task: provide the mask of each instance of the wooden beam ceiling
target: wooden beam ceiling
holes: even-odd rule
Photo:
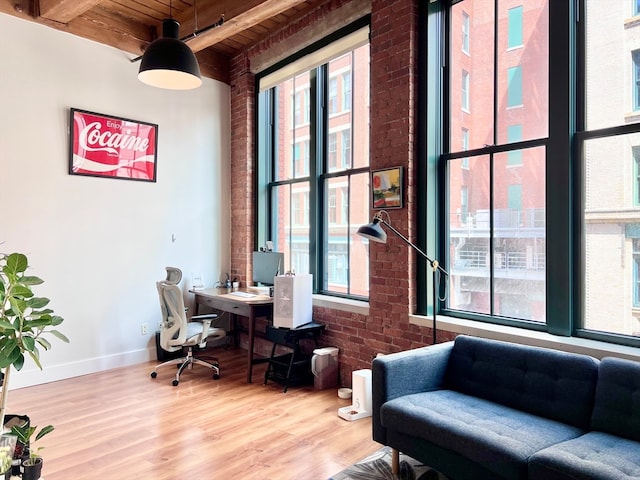
[[[143,0],[0,0],[0,12],[34,22],[107,45],[131,54],[132,59],[140,56],[148,45],[160,35],[162,20],[169,17],[171,4],[171,16],[181,22],[180,35],[197,55],[203,75],[229,83],[230,56],[235,55],[243,49],[262,40],[287,23],[328,0],[200,0]],[[221,26],[206,28],[218,23],[223,15],[225,20]],[[197,36],[187,37],[194,32],[200,32]]]

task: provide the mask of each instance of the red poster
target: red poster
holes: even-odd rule
[[[118,117],[108,116],[72,108],[70,118],[71,128],[69,173],[75,175],[96,176],[155,182],[156,180],[157,125]]]

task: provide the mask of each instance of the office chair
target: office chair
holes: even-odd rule
[[[211,327],[211,322],[219,316],[215,314],[197,315],[191,317],[191,321],[188,320],[182,291],[178,284],[182,278],[182,273],[180,269],[173,267],[166,267],[167,275],[166,279],[156,283],[159,296],[162,315],[162,320],[160,332],[160,347],[169,352],[173,352],[187,348],[186,356],[174,359],[158,364],[151,373],[151,378],[156,378],[158,368],[168,365],[178,365],[178,370],[172,384],[178,386],[181,374],[187,367],[191,368],[195,364],[201,365],[214,370],[213,379],[220,379],[220,369],[217,359],[211,362],[193,357],[193,347],[197,346],[201,348],[205,347],[208,339],[220,339],[226,336],[226,331],[220,328]]]

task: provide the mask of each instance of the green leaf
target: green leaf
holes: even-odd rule
[[[40,370],[44,369],[43,368],[40,362],[39,357],[39,351],[36,349],[32,350],[34,351],[29,351],[27,352],[33,360]],[[22,360],[24,363],[24,358]]]
[[[9,300],[11,307],[11,308],[15,315],[20,315],[25,312],[25,311],[28,307],[27,303],[23,300],[17,298],[11,297],[10,296]]]
[[[31,308],[36,309],[40,309],[48,305],[50,301],[48,298],[40,297],[32,297],[28,302],[28,304]]]
[[[38,285],[44,283],[44,281],[38,277],[34,276],[23,276],[21,280],[21,282],[25,285]]]
[[[35,346],[35,341],[33,337],[27,336],[23,336],[22,338],[22,342],[25,349],[29,351],[33,351],[36,347]]]
[[[12,338],[8,338],[6,343],[3,344],[1,349],[0,350],[0,355],[1,355],[6,358],[10,358],[13,356],[13,352],[15,351],[19,351],[18,346],[16,339]]]
[[[5,268],[3,270],[8,274],[15,274],[22,273],[27,270],[28,263],[26,255],[18,253],[12,253],[7,257],[6,262]]]
[[[51,318],[51,325],[53,326],[57,326],[61,324],[64,320],[62,317],[55,315],[54,314]]]
[[[46,333],[50,333],[62,341],[66,343],[69,343],[69,339],[63,334],[57,330],[51,330]]]
[[[38,319],[30,320],[26,320],[23,325],[24,325],[23,329],[35,329],[43,326],[47,326],[51,325],[51,319],[49,318],[36,318]]]
[[[38,337],[36,340],[45,350],[49,350],[51,347],[51,345],[49,341],[42,337]]]
[[[14,297],[23,298],[28,298],[33,297],[33,293],[30,288],[25,286],[19,285],[15,285],[11,292]]]
[[[11,363],[17,371],[20,371],[24,365],[24,355],[17,350],[14,352],[17,352],[17,356],[13,359],[12,359]]]
[[[0,330],[14,330],[14,325],[11,323],[5,320],[0,320]]]
[[[26,426],[28,425],[23,426],[13,425],[10,432],[17,436],[20,441],[24,444],[29,444],[31,436],[32,436],[36,429],[36,427],[30,426]]]
[[[45,435],[53,431],[54,430],[54,426],[53,425],[49,425],[47,426],[42,428],[37,434],[35,439],[36,441],[40,439]]]

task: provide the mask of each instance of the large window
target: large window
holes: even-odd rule
[[[456,4],[448,10],[449,70],[446,126],[448,151],[442,158],[442,168],[447,172],[446,221],[445,230],[450,281],[447,309],[462,315],[477,315],[541,324],[545,322],[546,228],[539,220],[545,210],[545,140],[548,130],[548,25],[546,1],[526,1],[523,6],[509,8],[511,1],[486,2],[467,0]],[[473,59],[459,53],[465,51],[458,33],[468,21],[467,10],[474,13],[468,37]],[[532,26],[533,34],[524,39],[522,33],[525,26]],[[468,90],[469,78],[473,78],[473,91]],[[458,71],[462,71],[462,78],[455,78]],[[459,115],[460,108],[468,114]]]
[[[258,97],[258,147],[259,184],[258,212],[270,212],[258,226],[258,243],[272,239],[276,251],[284,252],[286,270],[314,274],[315,292],[360,298],[367,298],[369,293],[368,244],[356,234],[357,227],[369,221],[369,61],[368,26],[337,40],[343,53],[345,42],[354,42],[353,48],[345,53],[332,54],[332,44],[324,45],[313,53],[313,59],[326,54],[326,61],[319,66],[304,68],[307,57],[296,58],[259,79],[261,90]],[[298,69],[294,76],[277,75]],[[293,95],[289,92],[311,92],[307,95]],[[289,145],[295,145],[292,156]]]
[[[439,255],[450,273],[447,298],[439,306],[448,315],[618,343],[640,346],[640,99],[640,24],[628,20],[630,13],[637,14],[637,3],[611,2],[603,0],[568,2],[533,0],[518,3],[511,0],[464,0],[430,7],[427,25],[437,25],[432,18],[442,18],[447,30],[444,48],[438,45],[437,27],[429,35],[428,55],[436,59],[445,50],[447,76],[441,89],[427,88],[432,113],[434,102],[441,101],[443,116],[426,113],[427,124],[443,132],[442,147],[425,145],[426,157],[444,180],[444,194],[428,198],[427,216],[442,208],[436,241]],[[471,56],[464,54],[459,33],[466,20],[466,12],[473,12],[469,35]],[[438,62],[432,61],[425,85],[430,88]],[[473,79],[473,90],[465,89],[464,75]],[[473,103],[473,109],[461,115],[464,105]]]
[[[578,142],[584,174],[584,201],[582,207],[584,246],[584,287],[585,303],[581,326],[584,332],[592,335],[601,332],[617,335],[640,336],[640,313],[638,301],[638,240],[640,236],[640,206],[638,202],[638,147],[640,143],[639,102],[640,68],[639,63],[640,25],[624,22],[629,15],[628,7],[620,2],[596,2],[586,1],[584,29],[584,89],[585,117],[580,119]],[[632,76],[626,75],[630,58],[633,59]],[[630,109],[630,97],[634,101]]]

